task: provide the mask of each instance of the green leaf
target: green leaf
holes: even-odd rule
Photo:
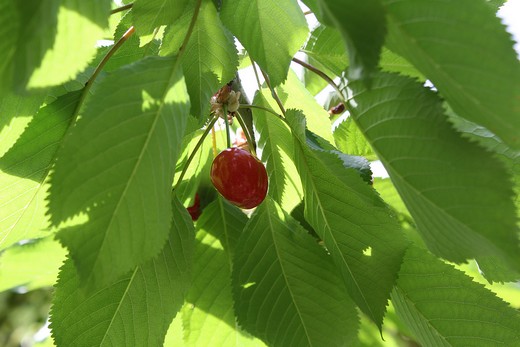
[[[454,262],[463,262],[469,258],[492,256],[517,269],[520,262],[520,252],[518,244],[515,207],[512,200],[513,194],[508,173],[497,159],[474,143],[464,139],[454,131],[443,113],[441,102],[436,94],[415,81],[406,77],[388,74],[382,74],[374,79],[372,89],[368,90],[360,83],[352,83],[353,97],[350,106],[351,114],[381,160],[414,219],[425,242],[434,253]]]
[[[105,72],[110,72],[119,68],[125,65],[133,63],[147,56],[157,55],[159,48],[159,40],[155,39],[141,46],[141,40],[138,35],[131,35],[115,52],[106,63],[102,70]],[[114,32],[113,39],[115,43],[121,38],[133,24],[132,19],[133,21],[132,11],[126,13],[124,17],[121,18]],[[98,51],[96,58],[90,65],[93,66],[97,66],[105,57],[110,50],[113,49],[113,45],[105,47],[101,47]]]
[[[362,180],[357,171],[343,167],[343,163],[336,153],[307,147],[304,132],[305,124],[301,114],[290,109],[287,113],[287,118],[296,137],[296,149],[295,158],[302,182],[305,196],[305,218],[324,242],[344,280],[350,295],[361,309],[365,313],[381,328],[386,305],[398,271],[406,247],[406,243],[397,223],[384,203],[370,186]]]
[[[465,0],[458,1],[426,0],[409,0],[397,1],[384,0],[389,20],[389,33],[387,43],[390,48],[408,60],[431,81],[457,114],[486,127],[503,139],[509,146],[520,149],[520,63],[513,48],[513,41],[489,5],[483,1]]]
[[[16,53],[18,38],[18,32],[20,31],[21,23],[19,16],[16,0],[5,0],[0,3],[0,81],[2,81],[0,85],[0,92],[7,86],[7,81],[9,81],[11,77],[10,65]]]
[[[319,25],[312,32],[303,50],[308,55],[316,60],[332,72],[337,76],[341,76],[342,72],[346,70],[348,66],[348,59],[346,47],[339,31],[332,27],[327,27],[323,25]]]
[[[105,286],[158,253],[166,240],[171,220],[171,212],[169,205],[172,181],[189,110],[189,100],[178,62],[173,58],[150,57],[135,64],[123,67],[102,81],[89,101],[81,118],[65,140],[51,177],[49,209],[54,226],[81,212],[87,212],[90,220],[73,232],[60,231],[58,235],[61,242],[69,249],[83,284],[91,288]]]
[[[118,281],[108,286],[100,288],[97,292],[87,293],[82,289],[78,273],[69,258],[61,269],[51,310],[51,324],[52,334],[58,346],[161,346],[170,323],[183,304],[185,293],[188,287],[191,267],[194,229],[190,216],[175,197],[172,202],[173,216],[173,223],[168,241],[160,254],[142,265],[136,267]]]
[[[30,0],[22,2],[11,0],[2,1],[2,13],[0,25],[2,29],[0,40],[2,44],[2,62],[0,66],[0,90],[7,90],[20,89],[25,86],[32,73],[40,64],[47,50],[52,47],[56,35],[57,19],[60,0]]]
[[[276,88],[277,93],[285,108],[292,108],[302,110],[305,115],[308,129],[321,137],[331,143],[335,142],[332,134],[331,125],[328,112],[319,105],[310,93],[292,70],[290,70],[288,74],[287,79],[284,84]],[[270,101],[272,110],[278,110],[278,105]],[[265,90],[266,95],[270,95],[269,91]]]
[[[108,27],[108,17],[111,0],[92,1],[74,0],[61,0],[57,16],[56,35],[50,48],[44,54],[41,61],[31,64],[27,64],[28,58],[18,56],[16,62],[18,67],[15,71],[16,75],[20,74],[28,78],[28,88],[41,88],[60,84],[72,79],[82,70],[86,68],[96,53],[96,42],[103,37],[104,32]],[[23,55],[33,54],[34,47],[42,47],[35,44],[28,47]],[[23,7],[34,6],[38,8],[46,5],[28,4],[24,2]],[[42,15],[46,17],[48,9],[42,9]],[[43,40],[49,40],[52,36],[47,35]],[[34,30],[41,31],[40,27]]]
[[[206,0],[202,2],[197,21],[194,27],[182,59],[182,63],[192,107],[191,114],[200,119],[205,118],[208,114],[211,97],[225,84],[232,80],[235,76],[238,64],[238,55],[233,38],[222,24],[212,0]],[[192,18],[193,13],[189,12],[168,29],[160,54],[175,54],[180,49]]]
[[[292,158],[292,153],[294,153],[294,146],[289,129],[285,123],[278,119],[275,119],[276,116],[260,109],[253,109],[253,118],[255,127],[258,132],[257,144],[261,150],[261,159],[265,164],[269,179],[269,185],[268,194],[276,201],[287,211],[291,210],[302,200],[303,196],[302,188],[300,180],[294,179],[298,174]],[[270,105],[262,93],[269,93],[265,89],[255,95],[254,104],[258,106],[266,107],[270,108],[276,105],[273,100]]]
[[[2,93],[0,97],[0,152],[0,156],[5,154],[14,144],[23,132],[32,118],[38,111],[45,99],[45,94],[36,94],[29,96],[22,96],[11,93]]]
[[[206,176],[209,178],[210,167],[213,159],[211,138],[208,136],[196,153],[184,176],[182,183],[176,188],[175,193],[179,198],[182,203],[188,199],[193,199],[201,182]],[[203,131],[199,131],[186,135],[182,147],[184,150],[176,165],[176,173],[174,183],[176,185],[180,175],[186,164],[188,158],[192,153],[196,144],[200,139]]]
[[[55,160],[57,151],[64,136],[71,123],[73,114],[78,104],[81,90],[60,96],[56,101],[42,108],[32,120],[14,146],[9,149],[0,159],[0,250],[5,248],[21,240],[44,236],[48,228],[49,221],[46,215],[45,199],[49,186],[49,171]]]
[[[190,0],[136,0],[132,7],[132,15],[136,30],[139,36],[151,34],[155,28],[164,25],[173,24],[183,14]]]
[[[376,69],[386,33],[386,21],[384,8],[379,0],[367,0],[363,1],[349,0],[320,0],[319,3],[324,14],[340,32],[348,48],[350,65],[349,70],[350,77],[354,79],[367,79]],[[338,40],[337,44],[342,45]]]
[[[268,74],[273,86],[281,84],[286,78],[290,63],[292,58],[305,41],[308,33],[307,23],[297,1],[293,0],[280,1],[274,0],[239,0],[235,1],[224,1],[222,5],[221,16],[223,22],[247,50],[254,61]]]
[[[246,329],[272,346],[342,346],[349,345],[356,339],[358,324],[357,312],[345,289],[329,255],[305,232],[301,226],[286,213],[271,199],[267,198],[257,209],[243,232],[236,248],[233,271],[233,291],[237,316],[240,324]]]
[[[496,346],[500,345],[509,346],[517,345],[520,340],[520,316],[517,311],[509,306],[482,285],[472,281],[472,279],[450,265],[444,263],[424,250],[414,247],[410,247],[406,254],[399,276],[395,290],[392,295],[392,300],[400,317],[404,320],[421,344],[425,346]]]
[[[383,47],[379,63],[379,65],[383,71],[394,72],[417,78],[424,82],[425,78],[409,61],[385,47]]]
[[[184,342],[186,346],[264,346],[262,342],[252,338],[239,327],[235,320],[231,287],[232,255],[239,236],[248,220],[245,214],[240,210],[219,197],[205,209],[203,214],[197,222],[197,231],[194,257],[196,261],[193,269],[193,283],[186,297],[187,304],[183,310]]]
[[[66,250],[56,241],[51,237],[38,240],[28,243],[15,245],[2,252],[0,256],[0,292],[8,289],[23,285],[29,290],[45,286],[52,286],[56,281],[58,275],[58,271],[66,256]]]
[[[347,119],[339,124],[334,131],[334,138],[338,149],[347,154],[359,156],[363,156],[370,160],[378,160],[370,145],[350,116]]]

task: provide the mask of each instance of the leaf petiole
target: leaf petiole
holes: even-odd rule
[[[250,130],[246,125],[241,114],[240,114],[238,110],[236,112],[236,117],[240,125],[244,131],[247,141],[249,145],[249,148],[252,154],[256,157],[256,148],[251,132],[250,134]]]
[[[213,117],[208,124],[208,125],[188,158],[178,179],[172,191],[174,191],[178,188],[184,177],[186,173],[189,166],[193,160],[196,154],[202,145],[209,132],[212,131],[214,125],[218,119],[219,117],[215,115],[213,115]]]

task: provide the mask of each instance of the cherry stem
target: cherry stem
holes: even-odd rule
[[[242,104],[241,103],[240,108],[259,109],[267,112],[272,114],[276,116],[281,120],[285,122],[286,122],[285,118],[281,115],[277,113],[273,110],[269,108],[257,105],[246,105]]]
[[[132,8],[133,7],[133,3],[131,3],[126,5],[125,5],[114,9],[110,11],[110,13],[111,15],[116,13],[124,11]]]
[[[89,79],[86,83],[74,112],[73,121],[71,124],[74,123],[79,113],[79,111],[89,92],[95,80],[106,64],[109,60],[122,45],[134,34],[135,30],[132,25],[122,36],[111,48],[98,65]]]
[[[217,149],[217,144],[215,130],[213,126],[211,130],[212,136],[212,145],[213,155],[215,158],[218,154]]]
[[[196,154],[202,145],[209,132],[212,131],[214,125],[218,119],[218,116],[214,116],[201,136],[187,160],[179,177],[173,189],[173,191],[177,190],[179,187],[188,169]]]
[[[255,146],[256,148],[251,132],[250,134],[250,129],[246,126],[242,116],[238,110],[236,112],[237,117],[236,117],[245,134],[248,144],[249,144],[249,148],[252,154],[256,157],[256,151]]]
[[[250,62],[251,60],[253,70],[255,75],[259,91],[262,87],[260,81],[257,69],[256,70],[256,65],[252,58],[249,55]]]
[[[284,116],[286,112],[282,102],[281,101],[276,92],[272,86],[269,78],[267,74],[261,69],[260,70],[261,72],[267,85],[271,92],[271,95],[278,105]]]
[[[333,87],[341,100],[345,105],[346,101],[341,90],[335,82],[327,75],[322,71],[314,66],[301,60],[297,58],[292,58],[292,61],[300,65],[316,74],[323,79],[331,86]]]
[[[230,148],[231,146],[231,135],[229,121],[228,122],[227,106],[225,103],[223,106],[224,119],[226,132],[226,142],[227,148]]]

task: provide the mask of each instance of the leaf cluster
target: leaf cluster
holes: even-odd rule
[[[520,65],[510,36],[495,14],[502,1],[380,0],[303,0],[310,12],[305,14],[296,0],[137,0],[117,9],[111,1],[48,0],[23,2],[8,0],[0,2],[0,285],[2,290],[23,286],[29,289],[54,285],[50,325],[55,346],[366,346],[417,344],[428,346],[515,346],[520,344],[520,314],[516,281],[520,281],[520,250],[518,221],[520,182]],[[227,134],[212,112],[210,99],[227,83],[238,92],[255,85],[252,99],[242,96],[239,112],[269,175],[268,197],[255,210],[243,211],[218,196],[209,181],[209,167],[217,151],[225,148]],[[186,210],[199,194],[201,217],[195,222]],[[327,83],[333,91],[326,108],[316,101]],[[389,178],[378,178],[373,171],[375,161],[383,165]],[[339,104],[346,110],[340,115],[330,115],[327,109]],[[305,17],[312,12],[318,24],[310,29]],[[296,62],[306,71],[291,68]],[[244,69],[254,74],[250,82]]]

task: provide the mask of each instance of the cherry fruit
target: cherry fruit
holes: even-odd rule
[[[210,173],[211,181],[219,193],[225,198],[233,204],[244,209],[250,209],[259,205],[264,199],[266,195],[268,187],[268,179],[265,167],[259,160],[247,151],[242,149],[233,147],[222,151],[213,161]]]
[[[187,210],[189,213],[193,221],[196,221],[199,217],[202,212],[200,206],[200,198],[198,193],[196,193],[193,205],[187,208]]]

